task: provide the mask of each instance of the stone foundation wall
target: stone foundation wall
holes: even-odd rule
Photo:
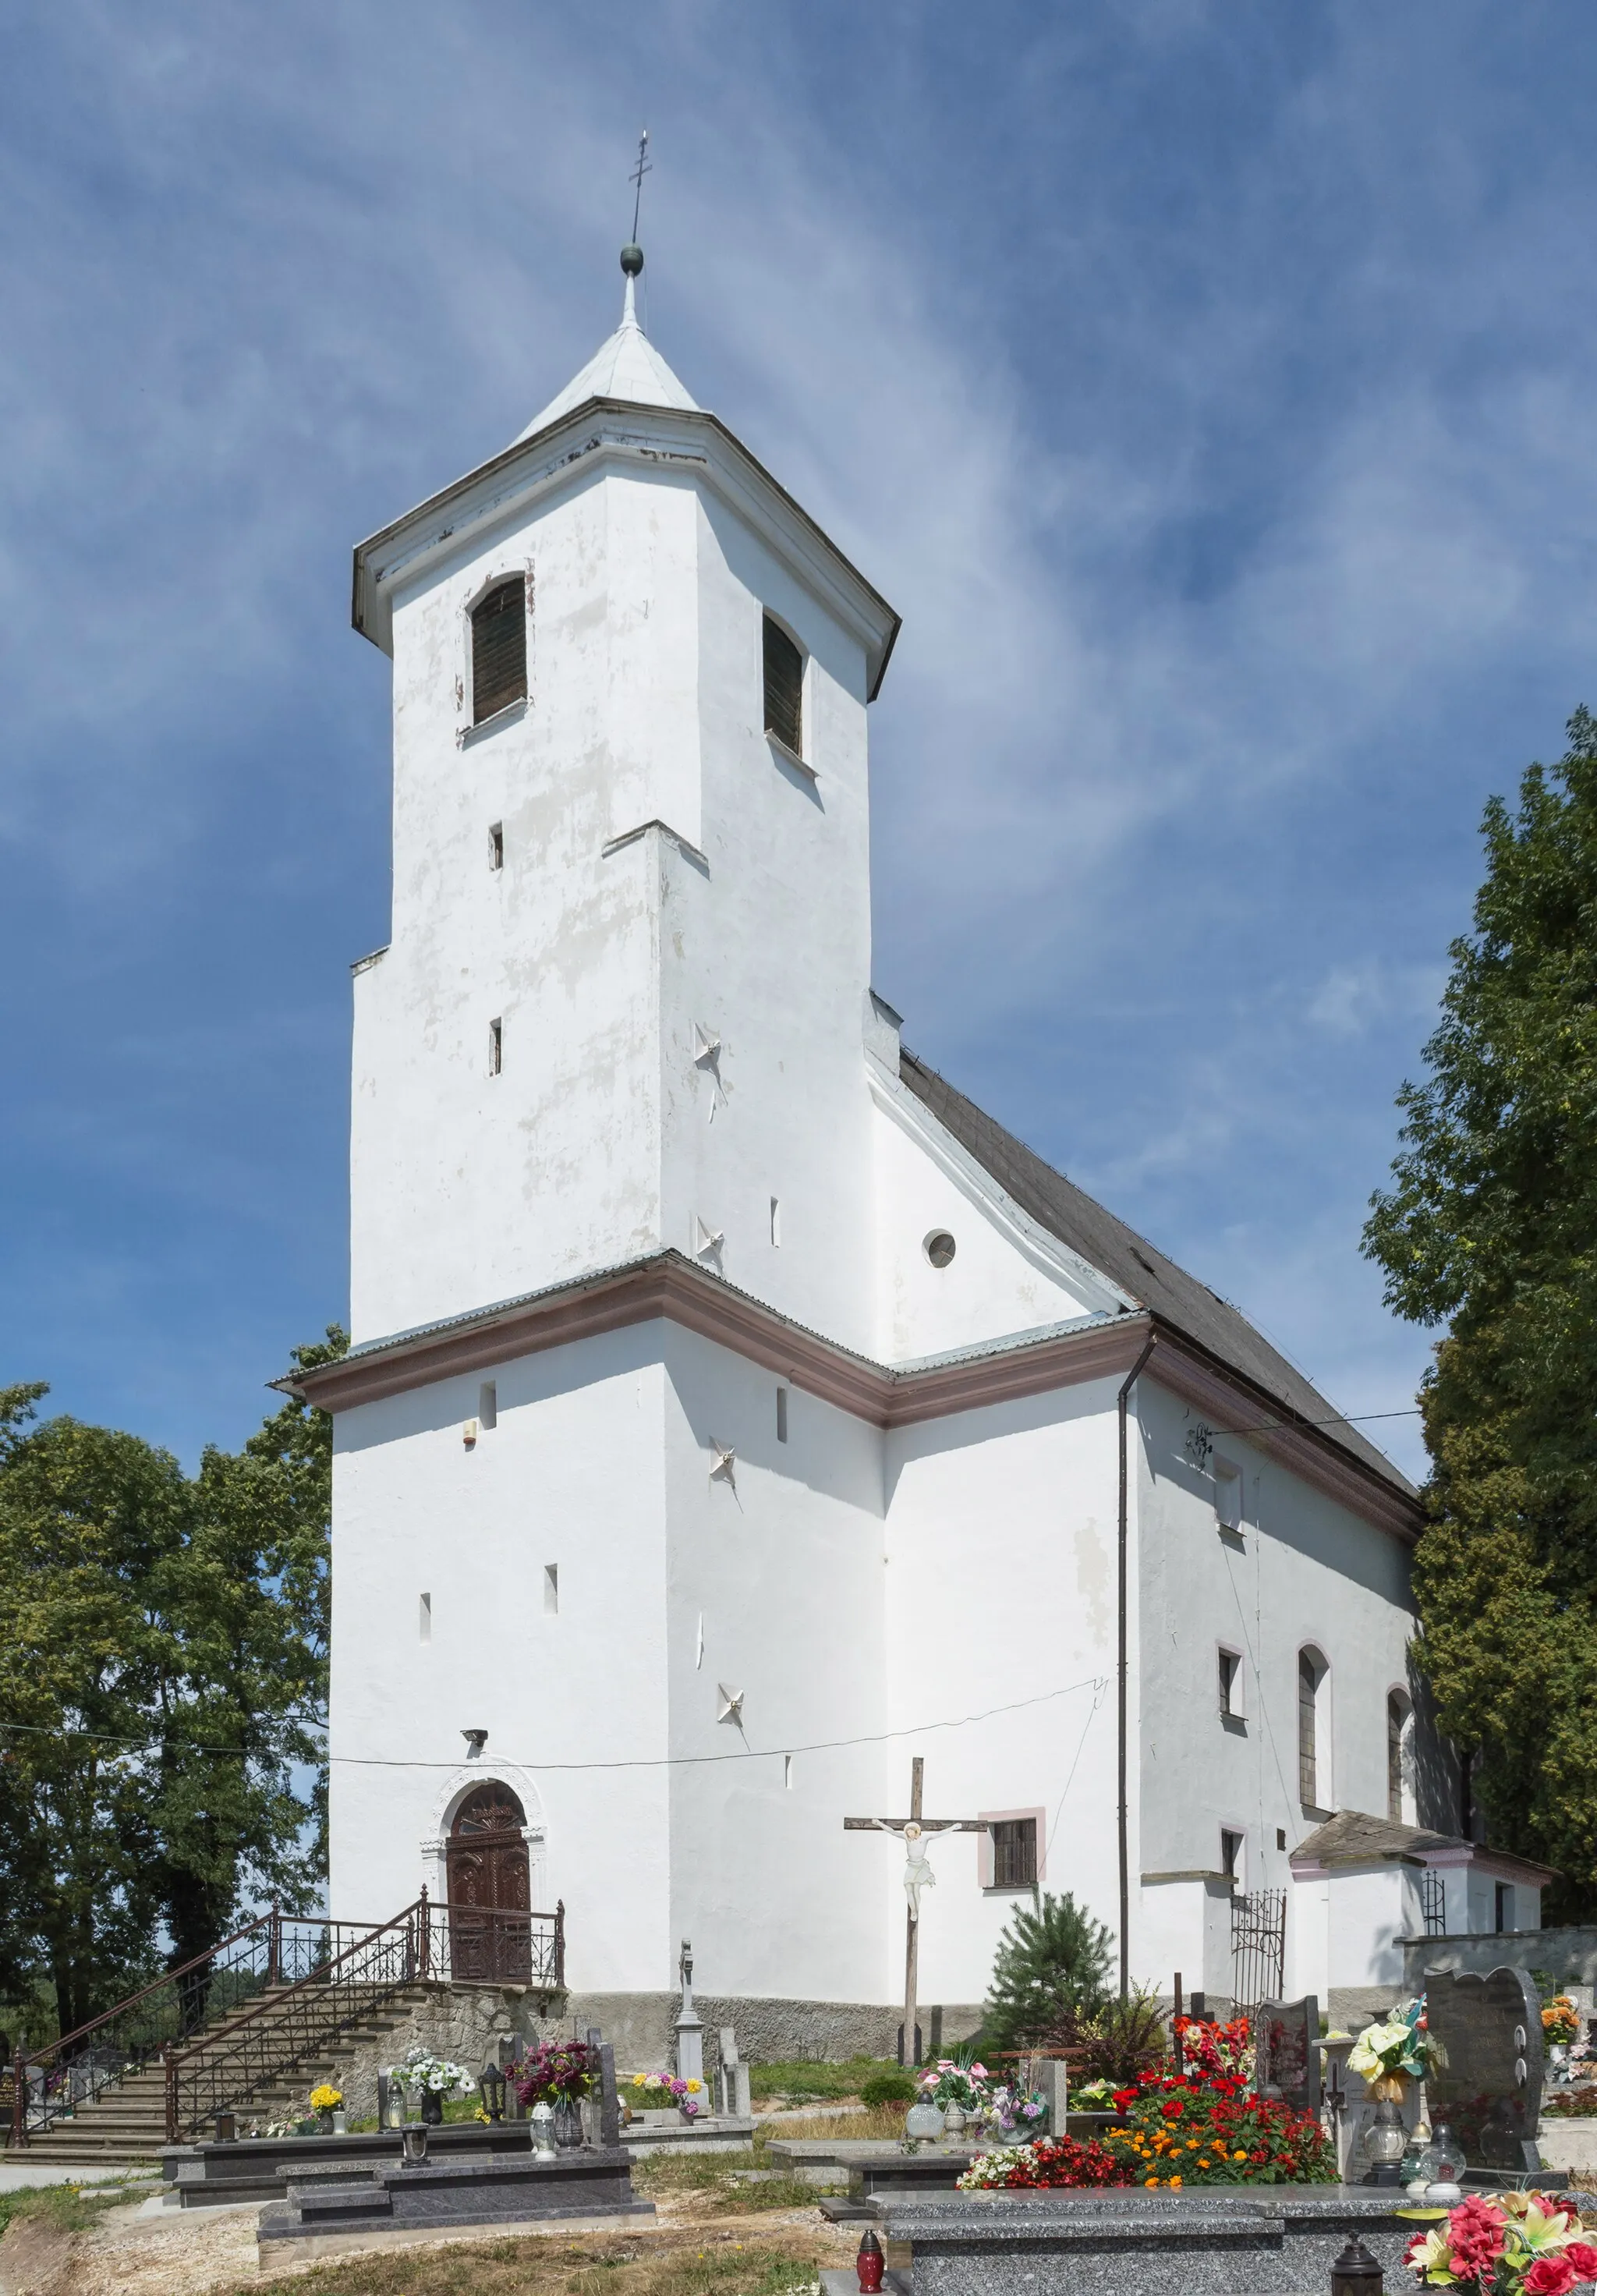
[[[384,2013],[396,2021],[383,2035],[335,2048],[334,2082],[344,2093],[352,2120],[375,2115],[377,2075],[417,2045],[465,2065],[474,2075],[491,2059],[504,2060],[542,2040],[598,2027],[613,2047],[618,2072],[672,2069],[676,1994],[572,1994],[552,2000],[547,2015],[538,2015],[539,1997],[522,1988],[441,1985],[414,1985]],[[705,2062],[711,2074],[719,2062],[718,2035],[723,2025],[734,2028],[741,2061],[749,2064],[791,2061],[835,2062],[858,2055],[890,2058],[897,2054],[901,2008],[775,1998],[702,1996],[697,2005],[705,2026]],[[980,2005],[931,2005],[920,2016],[923,2046],[930,2055],[950,2049],[976,2031],[981,2020]]]

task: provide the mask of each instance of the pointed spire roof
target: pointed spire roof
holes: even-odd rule
[[[635,316],[635,279],[643,266],[642,250],[630,244],[622,252],[622,267],[627,275],[621,324],[578,373],[517,437],[516,444],[533,437],[589,399],[599,398],[685,411],[698,411],[696,403],[649,340]]]

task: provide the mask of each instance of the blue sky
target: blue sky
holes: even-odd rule
[[[650,126],[648,324],[671,365],[807,504],[905,616],[873,725],[876,977],[920,1054],[1249,1313],[1351,1412],[1407,1405],[1429,1341],[1388,1319],[1356,1241],[1478,872],[1478,813],[1596,693],[1593,118],[1597,37],[1589,4],[1282,7],[1251,0],[1080,0],[1069,9],[917,4],[418,6],[410,0],[111,4],[0,7],[0,883],[6,1053],[0,1135],[0,1378],[48,1378],[54,1405],[197,1452],[249,1433],[289,1347],[344,1308],[348,962],[387,938],[387,662],[348,627],[349,545],[508,441],[615,324],[633,141]],[[1419,1466],[1413,1421],[1370,1431]]]

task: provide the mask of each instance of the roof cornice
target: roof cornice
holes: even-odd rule
[[[905,1426],[1125,1374],[1151,1333],[1158,1343],[1145,1375],[1215,1417],[1247,1423],[1247,1439],[1363,1519],[1411,1543],[1420,1529],[1421,1511],[1307,1426],[1294,1424],[1280,1407],[1147,1312],[1088,1319],[1030,1337],[1020,1335],[899,1369],[881,1365],[799,1324],[672,1249],[361,1349],[309,1372],[293,1374],[273,1384],[333,1413],[607,1332],[663,1318],[737,1353],[858,1419],[885,1429]]]
[[[860,642],[868,658],[867,701],[879,693],[901,623],[898,615],[813,519],[717,417],[702,410],[669,408],[594,398],[528,439],[520,439],[356,545],[354,555],[352,611],[353,626],[383,651],[392,652],[392,594],[487,528],[610,462],[658,472],[676,465],[703,479],[755,530],[777,542],[799,578]]]

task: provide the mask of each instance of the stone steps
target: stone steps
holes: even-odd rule
[[[154,2161],[167,2141],[165,2072],[159,2064],[131,2075],[80,2105],[73,2117],[32,2136],[25,2149],[13,2147],[0,2159],[64,2166]],[[238,2108],[262,2120],[283,2120],[323,2079],[343,2087],[342,2070],[358,2054],[405,2021],[416,1987],[363,2012],[337,2036],[318,2043],[314,2054],[291,2059],[268,2086],[254,2090]],[[257,1998],[257,2031],[287,2021],[272,2015],[273,2006],[287,1998],[291,1988],[271,1988]],[[208,2022],[197,2037],[199,2047],[222,2034],[228,2020],[219,2017]]]

